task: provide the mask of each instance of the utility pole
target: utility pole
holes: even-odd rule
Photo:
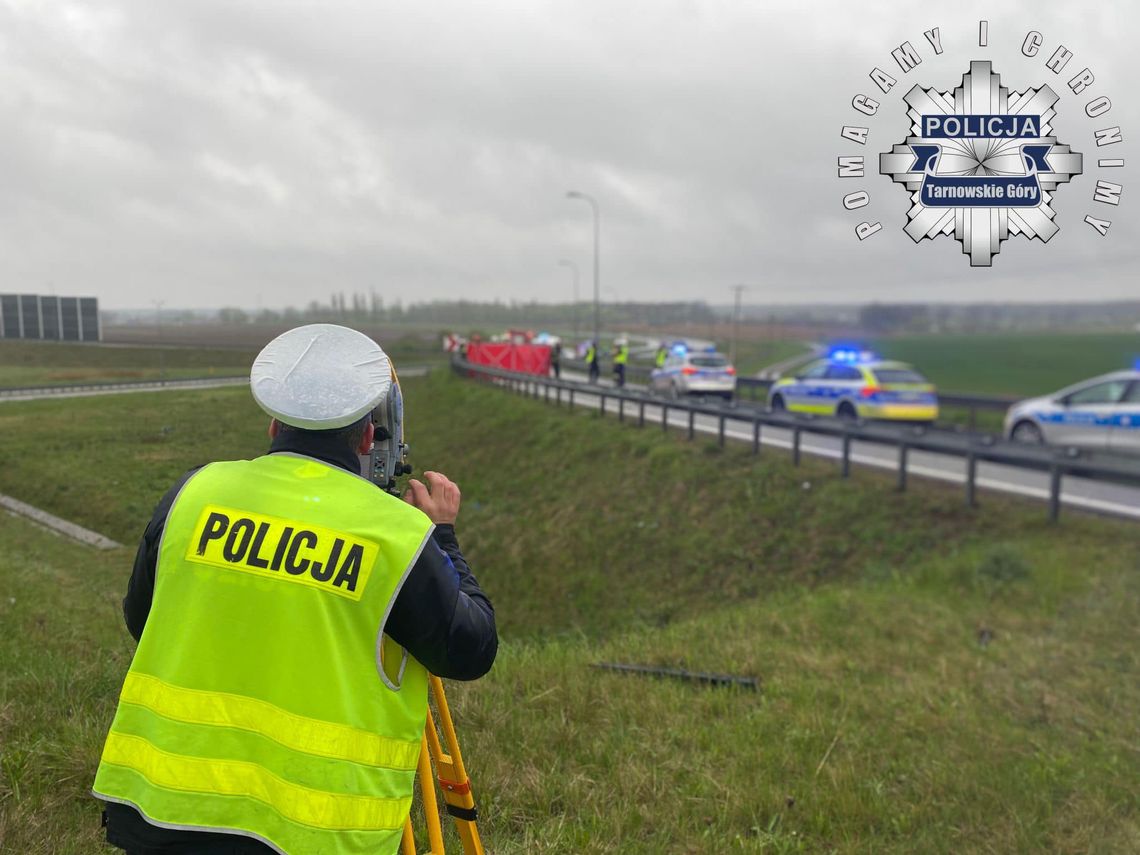
[[[153,303],[156,309],[157,338],[159,350],[160,385],[165,385],[165,355],[163,347],[162,334],[162,324],[161,311],[165,301],[155,300]]]
[[[737,338],[739,317],[741,312],[741,300],[742,292],[746,290],[746,286],[742,284],[738,284],[731,286],[734,293],[734,306],[732,318],[731,337],[730,362],[735,366],[737,357]]]

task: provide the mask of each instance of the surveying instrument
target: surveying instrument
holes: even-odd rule
[[[417,775],[429,849],[417,853],[411,813],[406,820],[400,850],[401,855],[446,855],[436,785],[442,794],[445,810],[453,819],[465,855],[485,855],[476,824],[477,812],[441,679],[429,674],[429,689],[435,712],[429,704],[417,770]],[[399,496],[395,477],[412,473],[408,458],[410,449],[405,441],[403,402],[395,367],[391,366],[392,383],[388,393],[372,413],[374,440],[370,454],[361,456],[362,473],[386,492]]]

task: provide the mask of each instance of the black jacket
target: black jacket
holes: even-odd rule
[[[453,525],[436,525],[433,534],[434,545],[424,548],[396,598],[384,630],[432,673],[449,679],[474,680],[489,671],[497,652],[497,636],[493,608],[461,554]],[[274,851],[261,843],[241,836],[165,829],[147,823],[136,810],[126,805],[107,803],[105,814],[108,842],[132,853],[201,853],[205,855],[241,855]],[[159,543],[165,522],[178,491],[197,469],[188,471],[160,500],[139,544],[123,608],[127,629],[136,640],[140,639],[150,610],[154,589]],[[305,455],[356,473],[359,467],[358,458],[342,445],[318,435],[284,431],[274,440],[269,453],[286,452]]]

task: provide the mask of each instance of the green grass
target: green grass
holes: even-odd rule
[[[186,469],[219,458],[252,456],[265,448],[268,419],[257,408],[245,387],[237,387],[206,396],[193,392],[134,393],[130,395],[5,403],[0,406],[0,440],[5,465],[0,468],[0,492],[11,494],[122,542],[138,538],[160,496]]]
[[[876,343],[876,349],[886,357],[911,363],[945,392],[1025,396],[1045,394],[1076,382],[1107,372],[1131,367],[1140,354],[1140,334],[1103,333],[1057,334],[934,335],[885,339]]]
[[[1123,852],[1140,850],[1139,628],[1140,534],[1134,525],[1069,514],[1050,527],[1041,506],[983,494],[981,508],[966,510],[958,491],[917,481],[901,496],[886,476],[860,470],[845,482],[832,464],[809,460],[794,470],[782,454],[750,454],[566,411],[442,376],[405,381],[414,464],[448,472],[464,489],[459,535],[474,570],[495,601],[504,645],[491,676],[448,689],[483,814],[482,831],[495,853],[918,852]],[[95,852],[98,807],[85,795],[131,648],[118,611],[136,538],[161,492],[188,466],[214,458],[255,455],[264,449],[264,420],[242,389],[19,403],[0,408],[0,489],[129,543],[123,550],[99,554],[0,516],[0,839],[14,852]],[[717,690],[596,671],[597,661],[627,661],[759,677],[762,691]],[[41,428],[62,422],[74,427],[62,433]]]
[[[810,352],[806,342],[788,339],[759,339],[757,340],[740,340],[737,344],[736,366],[740,376],[752,375],[771,365],[802,354],[806,359]],[[718,347],[726,354],[730,352],[730,341],[721,341]]]
[[[0,754],[0,848],[1,852],[49,855],[100,852],[99,809],[88,794],[121,681],[133,652],[133,642],[123,629],[120,604],[132,555],[126,549],[98,552],[64,540],[21,519],[0,512]]]
[[[1024,559],[1029,577],[997,587],[983,573],[999,554],[982,549],[914,563],[912,577],[779,593],[653,632],[643,631],[598,644],[578,641],[508,648],[494,678],[455,694],[476,781],[487,782],[488,833],[500,852],[1105,852],[1136,851],[1140,838],[1136,790],[1136,636],[1131,617],[1138,588],[1134,573],[1056,585],[1036,554]],[[762,691],[717,690],[596,672],[589,663],[614,659],[756,675]],[[987,647],[977,642],[982,627],[994,634]]]
[[[500,584],[530,592],[504,615],[504,629],[533,634],[563,630],[595,632],[639,622],[655,627],[698,605],[719,606],[725,596],[746,597],[790,580],[811,584],[847,576],[870,556],[883,562],[901,561],[933,540],[993,536],[1009,527],[1006,508],[1021,509],[1013,499],[986,499],[999,513],[978,514],[964,507],[957,490],[927,488],[918,507],[913,496],[893,493],[889,476],[859,471],[853,481],[875,491],[876,513],[864,515],[865,493],[836,478],[834,465],[810,459],[797,471],[774,453],[756,459],[738,449],[723,454],[709,441],[689,444],[661,437],[658,430],[616,431],[584,409],[569,415],[554,408],[536,407],[440,376],[405,382],[413,465],[448,472],[465,490],[464,543],[476,559],[492,561]],[[159,497],[187,468],[220,458],[251,457],[265,451],[267,421],[244,388],[9,403],[0,410],[0,425],[8,465],[0,468],[0,490],[126,543],[136,539]],[[609,578],[626,580],[621,600],[611,597]],[[923,513],[922,525],[898,526],[897,519]],[[76,428],[45,432],[41,426],[66,420]],[[570,572],[533,573],[536,566],[564,568],[569,561]],[[518,524],[543,508],[540,526]],[[1029,510],[1013,518],[1044,516]]]
[[[221,375],[240,375],[248,372],[256,351],[212,349],[123,347],[45,342],[0,341],[0,387],[46,386],[111,381],[156,379],[163,375],[169,378]]]

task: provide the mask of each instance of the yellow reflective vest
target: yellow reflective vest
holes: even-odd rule
[[[427,672],[381,632],[399,589],[434,528],[425,514],[346,471],[304,456],[276,454],[251,460],[208,464],[186,483],[171,508],[160,544],[152,608],[123,687],[92,790],[98,798],[133,805],[152,823],[170,828],[232,833],[256,838],[285,853],[396,853],[410,805],[426,715]]]
[[[628,362],[629,350],[628,345],[618,345],[613,360],[614,364],[620,364],[624,365]]]

